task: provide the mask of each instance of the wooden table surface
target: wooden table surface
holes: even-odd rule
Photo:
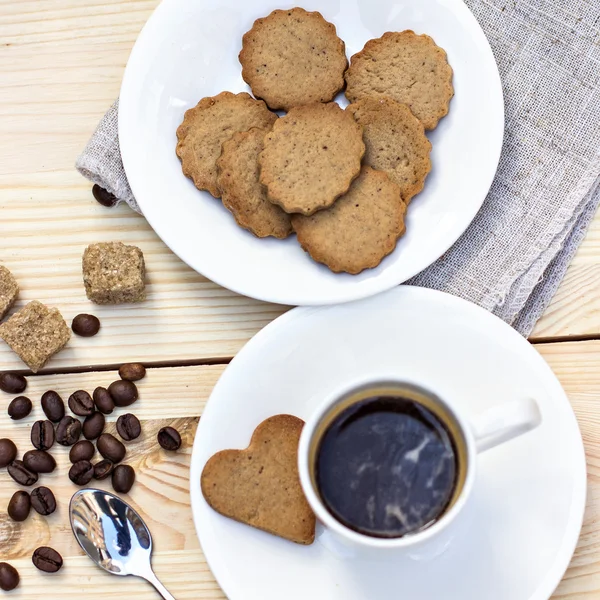
[[[224,597],[206,565],[192,523],[188,486],[191,443],[205,403],[224,366],[256,332],[287,309],[235,295],[193,272],[168,250],[142,218],[125,207],[107,209],[94,202],[89,185],[72,166],[103,113],[118,95],[122,75],[132,44],[158,0],[0,0],[0,261],[14,273],[22,289],[18,306],[35,299],[60,308],[68,322],[79,312],[93,312],[102,320],[102,332],[93,339],[77,338],[47,366],[43,374],[30,378],[27,394],[37,401],[44,390],[56,389],[65,397],[73,391],[108,384],[117,377],[114,367],[135,359],[151,367],[140,386],[142,400],[136,406],[136,413],[143,421],[143,440],[130,445],[128,462],[135,467],[139,478],[129,497],[151,526],[156,542],[154,563],[158,575],[177,599],[215,599]],[[561,287],[531,339],[565,387],[579,421],[587,451],[589,492],[586,516],[578,549],[553,599],[600,599],[600,274],[600,216],[594,222]],[[11,595],[16,598],[100,599],[104,597],[146,599],[157,598],[149,586],[134,578],[117,579],[93,568],[75,544],[68,524],[67,505],[75,488],[66,477],[67,454],[62,447],[55,452],[60,471],[43,479],[56,492],[60,508],[49,519],[34,515],[21,524],[9,520],[4,509],[15,488],[4,469],[0,474],[0,560],[8,560],[20,570],[23,584]],[[137,245],[144,251],[149,275],[148,300],[139,306],[96,307],[86,300],[81,278],[81,258],[84,247],[91,242],[115,240]],[[12,437],[22,449],[27,447],[31,423],[42,416],[38,401],[29,419],[11,423],[5,411],[8,395],[0,397],[0,437]],[[31,552],[40,545],[52,545],[65,557],[65,568],[52,577],[38,572],[31,564]],[[157,430],[168,423],[182,431],[186,448],[175,455],[163,452],[154,441]],[[23,365],[4,344],[0,344],[0,370],[23,370]]]

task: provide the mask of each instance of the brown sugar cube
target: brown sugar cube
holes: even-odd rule
[[[5,267],[0,265],[0,319],[1,321],[13,305],[18,295],[19,290],[17,282],[11,272]]]
[[[67,343],[71,335],[70,330],[58,309],[51,309],[37,301],[32,301],[0,326],[0,336],[34,373],[43,367],[53,355],[60,351]]]
[[[83,257],[83,278],[88,299],[97,304],[108,304],[133,303],[142,301],[146,298],[144,278],[145,274],[145,265],[142,251],[134,246],[125,245],[121,242],[93,243],[85,249]]]

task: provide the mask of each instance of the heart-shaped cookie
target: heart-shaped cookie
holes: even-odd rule
[[[315,516],[308,504],[300,484],[298,469],[298,444],[304,421],[291,415],[276,415],[265,420],[254,430],[249,447],[243,450],[223,450],[211,457],[204,467],[201,478],[202,493],[210,506],[222,515],[300,544],[312,544],[315,536]]]

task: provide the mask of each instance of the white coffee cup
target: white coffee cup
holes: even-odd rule
[[[471,419],[466,418],[457,408],[436,393],[414,382],[380,374],[376,377],[364,378],[350,383],[342,389],[330,394],[306,422],[299,442],[299,476],[305,495],[318,520],[333,534],[344,542],[365,548],[394,549],[423,547],[426,543],[447,538],[450,531],[467,504],[473,489],[476,473],[477,455],[525,433],[540,425],[542,418],[537,402],[529,398],[510,400]],[[341,412],[365,396],[365,392],[376,396],[382,390],[413,400],[433,411],[448,429],[457,449],[459,466],[455,494],[445,512],[430,526],[400,537],[384,538],[363,534],[345,525],[330,512],[321,499],[316,482],[316,462],[320,441],[328,427]]]

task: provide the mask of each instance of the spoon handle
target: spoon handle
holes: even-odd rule
[[[144,576],[147,581],[152,584],[164,600],[175,600],[175,599],[162,584],[158,579],[151,569],[150,572],[145,575]]]

